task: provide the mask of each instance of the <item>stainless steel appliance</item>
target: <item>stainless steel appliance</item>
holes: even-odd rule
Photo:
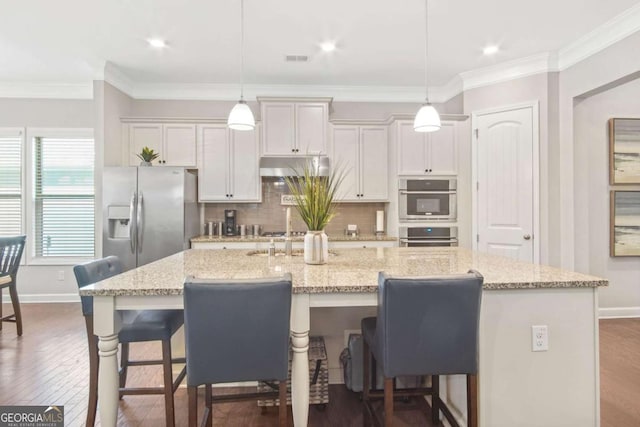
[[[105,167],[103,173],[103,256],[116,255],[122,260],[125,271],[146,264],[189,248],[191,238],[199,234],[200,224],[197,200],[197,176],[183,168],[173,167]]]
[[[330,168],[330,159],[325,155],[310,156],[282,157],[262,157],[260,160],[260,176],[265,177],[295,177],[302,173],[305,166],[310,162],[318,175],[323,176],[328,176]]]
[[[454,178],[446,179],[399,179],[399,217],[400,221],[409,221],[420,220],[418,221],[444,220],[451,221],[457,219],[457,180]]]
[[[237,234],[236,221],[236,210],[224,210],[225,218],[225,236],[233,236]]]
[[[400,227],[399,232],[400,247],[447,247],[458,246],[458,228],[454,226],[450,227],[415,226],[417,227]]]

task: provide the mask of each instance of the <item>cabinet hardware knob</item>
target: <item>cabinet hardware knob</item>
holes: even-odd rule
[[[531,239],[531,235],[527,234],[526,234],[522,237],[526,240],[530,240]]]

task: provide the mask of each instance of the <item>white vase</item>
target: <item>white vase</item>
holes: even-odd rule
[[[148,161],[141,161],[139,166],[148,167],[152,166],[152,163]]]
[[[327,263],[329,254],[328,251],[328,238],[323,230],[317,231],[308,230],[304,239],[304,261],[308,264],[323,264]]]

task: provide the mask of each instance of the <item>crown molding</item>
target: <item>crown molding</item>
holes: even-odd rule
[[[129,96],[133,98],[133,94],[135,91],[135,85],[133,81],[113,63],[107,61],[104,66],[103,79],[106,82],[110,84]]]
[[[564,70],[581,61],[603,50],[621,40],[639,31],[640,31],[640,3],[601,25],[572,43],[562,48],[558,52],[558,65],[559,70]]]
[[[36,82],[0,82],[0,98],[26,98],[49,99],[93,99],[93,82],[83,83],[58,83]]]
[[[463,89],[466,90],[487,86],[536,74],[557,71],[557,58],[555,54],[545,52],[527,57],[498,64],[493,66],[465,72],[460,74],[463,81]]]

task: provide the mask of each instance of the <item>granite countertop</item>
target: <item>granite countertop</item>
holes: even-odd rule
[[[249,242],[270,242],[272,239],[276,242],[284,241],[284,237],[266,237],[260,236],[256,237],[252,236],[217,236],[201,235],[190,239],[191,243],[220,243]],[[336,234],[334,235],[328,235],[328,240],[336,242],[357,241],[398,241],[397,237],[385,236],[387,235],[379,236],[371,234],[361,234],[355,237],[348,236],[346,235]],[[292,236],[290,240],[302,242],[304,240],[304,236]]]
[[[270,257],[263,255],[249,256],[247,250],[224,250],[191,249],[165,258],[81,289],[80,295],[178,295],[182,293],[184,278],[188,276],[217,279],[240,279],[278,276],[289,271],[292,275],[294,293],[377,293],[377,277],[380,270],[395,276],[423,276],[465,273],[472,268],[478,270],[485,277],[484,290],[548,288],[582,288],[608,286],[608,280],[546,266],[527,263],[459,248],[368,248],[331,250],[329,261],[326,265],[305,265],[302,256],[280,256]]]

